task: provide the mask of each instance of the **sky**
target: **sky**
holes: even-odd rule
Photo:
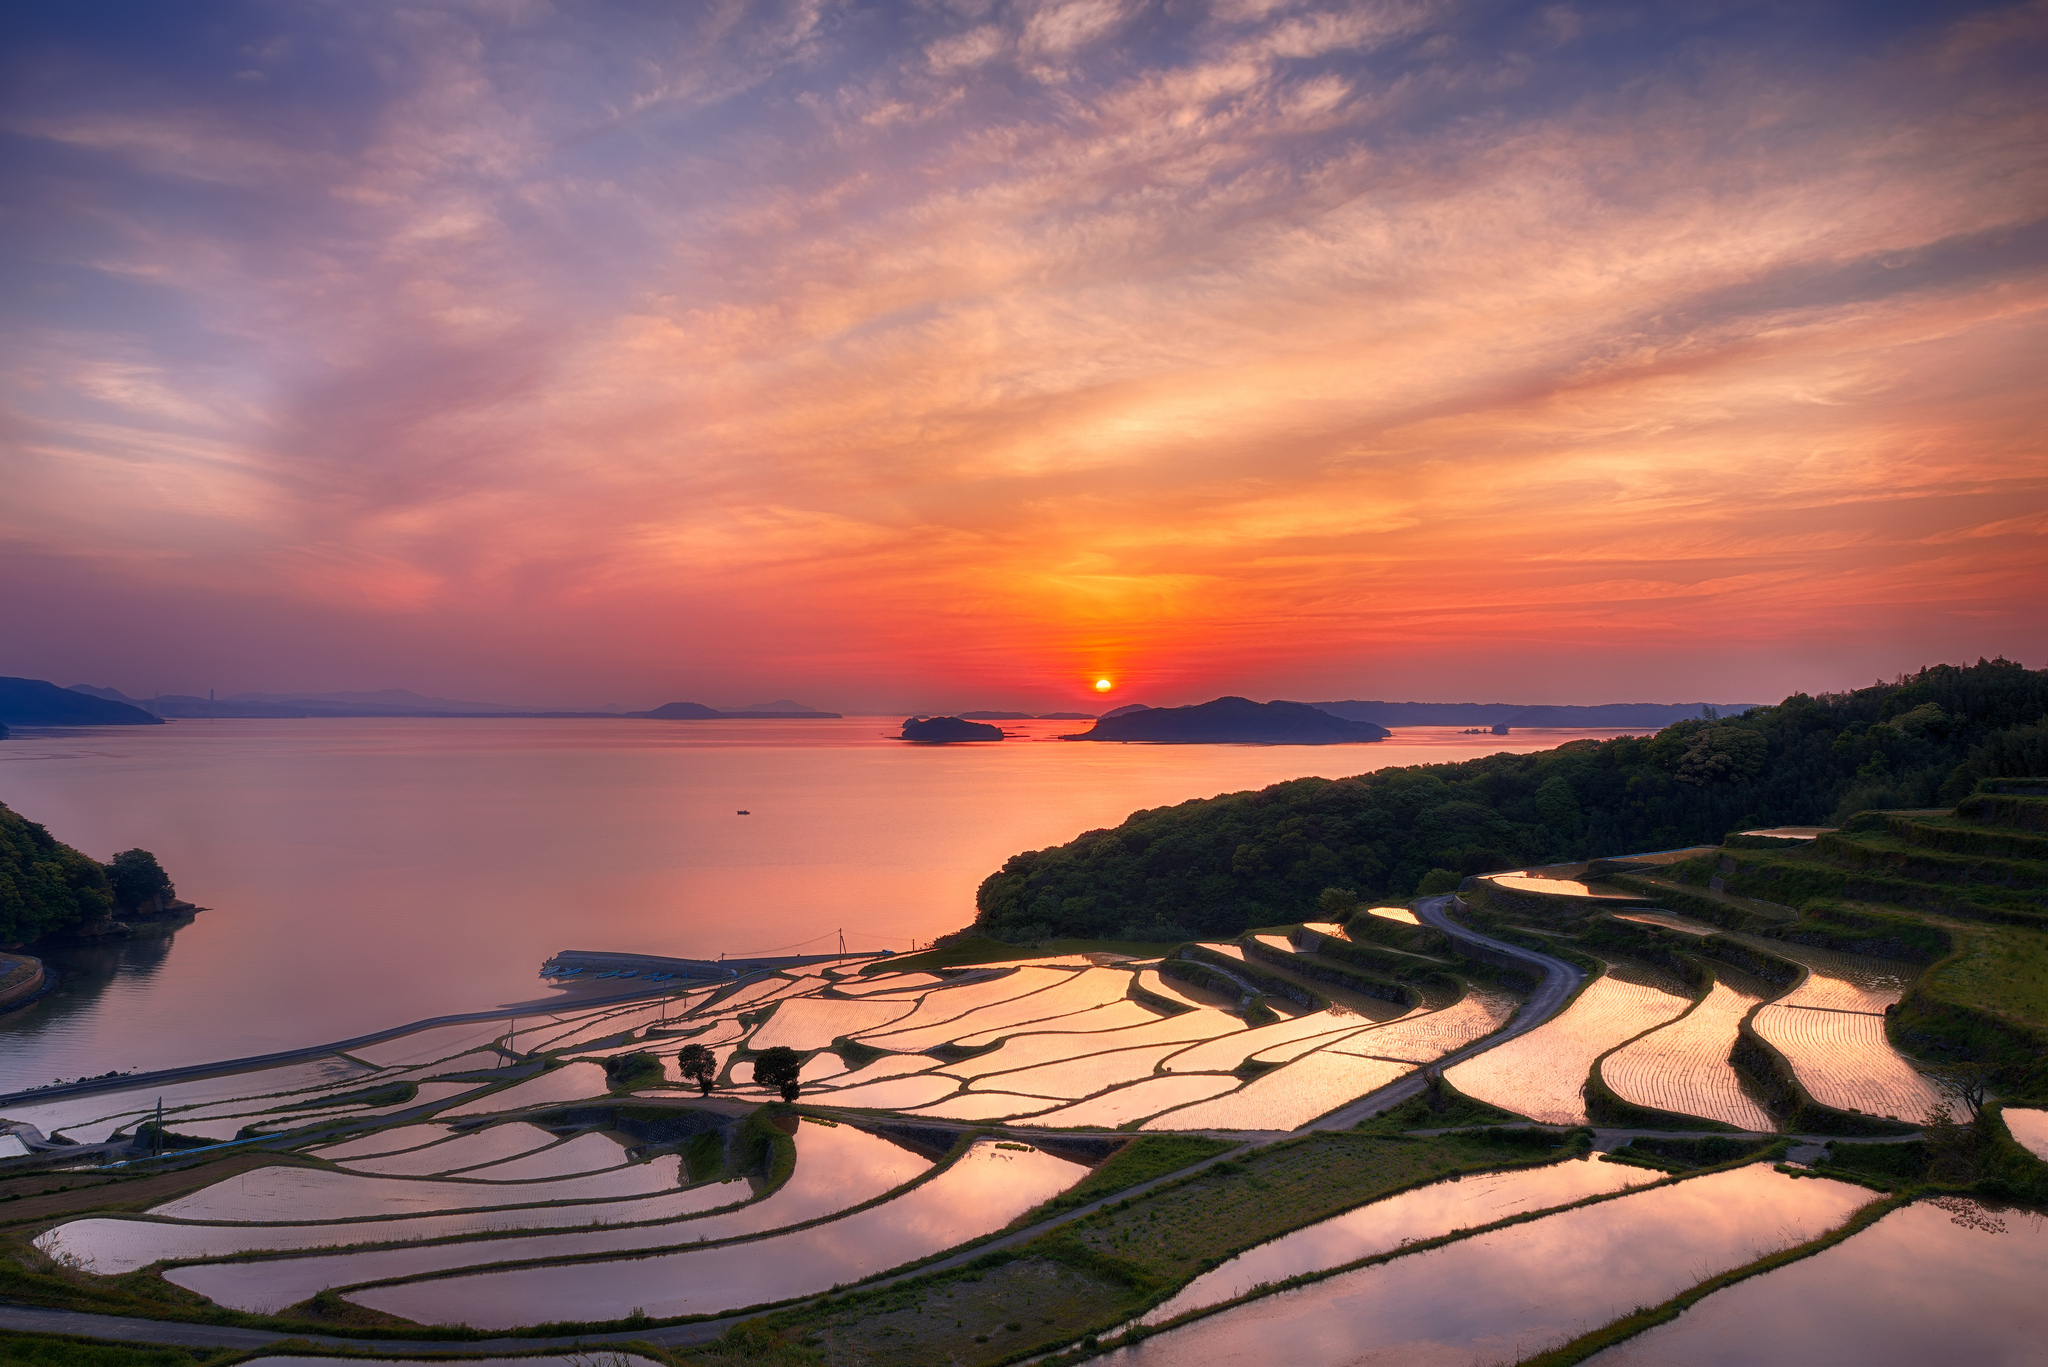
[[[1187,703],[1218,695],[1554,702],[1769,700],[1992,655],[2048,666],[2048,4],[1469,4],[1450,0],[914,0],[79,3],[7,6],[0,66],[0,673],[163,693],[387,688],[548,706],[797,700],[846,712]]]

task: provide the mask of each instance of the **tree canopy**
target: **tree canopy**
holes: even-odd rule
[[[1953,803],[1982,777],[2019,774],[2042,760],[2041,722],[2048,716],[2048,675],[1999,658],[1969,666],[1938,666],[1854,692],[1794,696],[1736,717],[1683,720],[1651,736],[1574,741],[1549,751],[1389,769],[1341,779],[1312,778],[1135,813],[1116,829],[1092,831],[1063,846],[1015,855],[979,888],[976,929],[1016,943],[1070,935],[1163,940],[1224,933],[1315,916],[1322,891],[1336,887],[1368,897],[1409,897],[1437,869],[1460,875],[1719,840],[1730,829],[1836,822],[1859,810]]]
[[[789,1046],[775,1046],[761,1052],[754,1062],[754,1078],[759,1085],[778,1088],[784,1101],[792,1102],[797,1099],[800,1089],[799,1075],[803,1058]]]
[[[113,899],[106,870],[94,860],[50,836],[46,829],[0,804],[0,945],[29,942],[79,925],[105,919],[113,908]]]
[[[155,899],[160,904],[169,902],[175,895],[174,885],[151,852],[137,848],[117,853],[105,869],[115,908],[121,912],[134,911]]]

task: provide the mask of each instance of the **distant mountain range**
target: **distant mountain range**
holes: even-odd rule
[[[80,684],[65,688],[26,678],[0,678],[0,724],[23,726],[153,724],[163,719],[272,719],[332,717],[498,717],[583,718],[623,717],[660,720],[737,719],[836,719],[842,716],[786,698],[725,709],[694,702],[673,702],[648,711],[629,711],[615,705],[592,711],[559,710],[421,695],[406,689],[283,693],[241,692],[219,699],[173,694],[141,700],[111,688]],[[1699,715],[1710,705],[1723,715],[1737,715],[1756,704],[1624,703],[1597,705],[1545,705],[1346,700],[1296,704],[1335,718],[1382,728],[1431,726],[1606,729],[1652,731]],[[1142,729],[1172,728],[1190,721],[1188,708],[1161,709],[1133,703],[1102,713],[1103,723],[1150,713],[1183,713],[1182,723],[1155,719]],[[957,713],[968,720],[997,721],[1034,719],[1097,720],[1091,714],[1075,712],[1037,714],[992,710]]]
[[[1483,726],[1506,725],[1512,728],[1661,729],[1678,721],[1701,717],[1703,708],[1713,706],[1720,715],[1736,715],[1760,704],[1679,704],[1623,703],[1596,705],[1529,705],[1498,703],[1432,703],[1347,700],[1312,703],[1314,707],[1335,716],[1385,727],[1414,726]]]
[[[61,688],[47,681],[13,677],[0,677],[0,726],[80,726],[137,724],[148,725],[161,724],[159,718],[115,695],[112,699]]]
[[[743,709],[721,710],[693,702],[682,701],[670,703],[649,711],[625,713],[627,717],[639,719],[674,720],[735,719],[839,719],[842,714],[823,711],[782,699],[779,703],[757,705]]]
[[[617,707],[594,711],[553,710],[496,703],[422,696],[404,688],[371,692],[339,691],[320,693],[238,693],[219,699],[182,695],[162,695],[145,700],[132,698],[114,689],[79,684],[60,691],[46,684],[52,691],[124,705],[143,712],[148,719],[292,719],[330,717],[426,717],[587,718],[628,717],[646,719],[746,718],[763,719],[836,718],[841,714],[821,711],[787,698],[726,711],[694,703],[672,703],[649,712],[632,712]],[[18,724],[100,724],[81,722],[23,722]]]

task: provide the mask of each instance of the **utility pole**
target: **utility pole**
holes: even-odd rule
[[[843,957],[846,953],[846,946],[843,929],[842,927],[838,933],[838,954]]]
[[[156,1156],[160,1156],[163,1148],[163,1100],[161,1094],[157,1100],[155,1128],[153,1139],[153,1150]]]

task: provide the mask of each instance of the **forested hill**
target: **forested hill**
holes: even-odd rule
[[[151,854],[140,849],[119,853],[111,864],[103,865],[49,835],[46,829],[0,804],[0,949],[63,933],[175,895],[173,886]]]
[[[1064,846],[1016,855],[979,888],[976,929],[1015,943],[1071,935],[1167,940],[1310,917],[1322,889],[1341,886],[1368,897],[1409,897],[1434,869],[1463,874],[1717,841],[1730,830],[1778,825],[1831,824],[1858,810],[1952,803],[1983,777],[2048,773],[2048,674],[2001,659],[1966,667],[1936,666],[1891,684],[1817,697],[1800,694],[1739,716],[1681,721],[1649,737],[1575,741],[1551,751],[1384,770],[1340,780],[1310,778],[1134,814],[1115,830],[1091,831]]]

